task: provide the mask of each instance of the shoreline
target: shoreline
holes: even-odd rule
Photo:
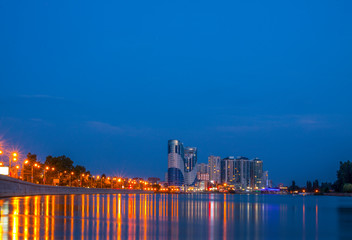
[[[6,198],[23,196],[46,195],[69,195],[76,194],[74,195],[87,194],[139,194],[152,193],[152,191],[136,190],[115,189],[101,188],[88,188],[74,187],[58,186],[54,186],[38,184],[27,182],[17,179],[2,175],[0,175],[0,198]]]

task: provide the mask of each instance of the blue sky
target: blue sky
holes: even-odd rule
[[[207,162],[207,155],[261,157],[275,184],[288,183],[294,179],[301,185],[308,180],[334,181],[339,161],[351,160],[352,128],[352,67],[352,18],[350,1],[123,1],[5,1],[0,2],[0,24],[2,36],[0,40],[0,134],[7,145],[18,147],[24,153],[37,153],[43,161],[47,155],[68,155],[78,164],[84,165],[94,173],[121,174],[128,176],[163,176],[167,168],[167,139],[180,139],[185,145],[198,147],[200,162]]]

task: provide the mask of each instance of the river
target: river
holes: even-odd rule
[[[0,199],[0,239],[126,239],[259,239],[352,239],[352,198],[346,197],[272,195],[190,194],[116,194],[98,195],[51,195],[5,198]]]

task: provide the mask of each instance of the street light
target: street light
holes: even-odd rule
[[[12,159],[14,161],[18,160],[17,159],[18,154],[15,152],[12,153],[12,157],[13,158],[9,157],[9,163],[10,175],[11,177],[12,163]]]
[[[0,150],[0,155],[1,155],[4,153],[2,152],[4,151]],[[3,164],[4,163],[0,162],[0,166],[3,166]],[[0,156],[0,160],[1,160],[1,156]]]
[[[71,172],[70,177],[70,185],[72,188],[72,176],[74,173],[75,172]]]
[[[82,187],[82,179],[85,175],[86,174],[81,174],[80,179],[80,187]]]
[[[24,165],[27,165],[29,162],[27,158],[22,164],[22,171],[21,169],[22,180],[25,180],[25,174]]]

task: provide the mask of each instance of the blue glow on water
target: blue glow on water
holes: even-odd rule
[[[112,194],[110,195],[51,195],[41,196],[19,197],[0,199],[0,239],[260,239],[351,239],[352,207],[351,198],[315,196],[249,195],[198,194],[194,195],[143,194],[139,195]]]

